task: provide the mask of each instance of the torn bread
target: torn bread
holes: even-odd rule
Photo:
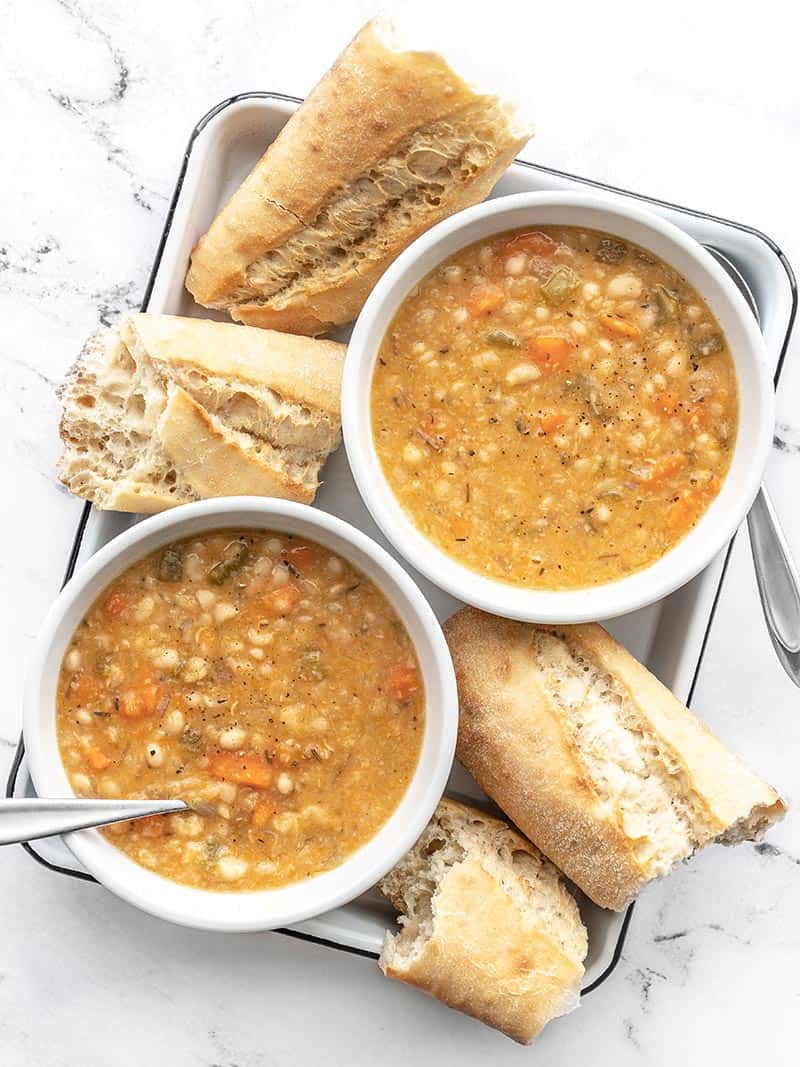
[[[162,315],[130,314],[113,327],[91,338],[62,388],[61,435],[65,447],[58,465],[58,475],[71,491],[104,509],[150,514],[181,503],[219,495],[262,495],[311,502],[315,497],[321,466],[340,441],[340,394],[344,345],[223,323]]]
[[[443,626],[456,669],[460,707],[457,756],[482,787],[536,845],[599,906],[622,910],[648,881],[663,876],[698,849],[714,841],[727,844],[756,839],[786,811],[779,794],[747,769],[674,695],[597,624],[558,627],[513,622],[466,607]]]
[[[438,54],[397,50],[391,43],[391,27],[375,19],[363,28],[293,116],[194,249],[185,285],[202,306],[227,310],[234,319],[253,325],[313,335],[354,319],[382,273],[406,246],[442,218],[484,199],[530,136],[530,130],[509,106],[494,96],[474,92]]]
[[[576,905],[554,866],[524,838],[505,823],[445,797],[419,841],[377,886],[401,914],[399,934],[387,933],[380,960],[385,975],[402,980],[523,1043],[531,1042],[549,1020],[577,1008],[588,938]]]

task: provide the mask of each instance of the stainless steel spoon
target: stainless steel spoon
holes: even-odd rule
[[[787,674],[796,685],[800,686],[800,578],[789,549],[788,544],[765,486],[762,483],[748,516],[748,528],[759,594],[770,637],[777,656]],[[746,280],[729,258],[715,248],[707,246],[709,251],[729,273],[746,300],[757,320],[759,316],[757,304]]]
[[[86,828],[102,826],[138,818],[187,810],[190,806],[180,800],[119,800],[70,798],[50,799],[24,797],[0,800],[0,845],[20,843]]]

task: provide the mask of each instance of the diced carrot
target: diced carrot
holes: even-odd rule
[[[318,561],[320,557],[320,551],[317,545],[309,544],[302,544],[291,547],[287,554],[288,561],[300,572],[304,572],[312,568]]]
[[[256,804],[251,815],[251,824],[254,829],[263,829],[270,823],[273,813],[273,809],[272,805],[262,801]]]
[[[659,483],[667,480],[685,468],[687,463],[687,457],[682,453],[676,453],[661,458],[653,463],[649,466],[648,473],[642,480],[652,484]]]
[[[467,302],[468,311],[474,316],[479,316],[491,313],[503,305],[506,300],[506,295],[503,289],[491,283],[480,283],[471,289]]]
[[[558,247],[556,242],[547,235],[538,230],[513,236],[503,245],[503,253],[507,255],[522,253],[540,257],[553,255]]]
[[[567,339],[559,336],[545,337],[540,337],[531,338],[528,348],[528,357],[543,371],[565,371],[570,367],[573,347]]]
[[[92,746],[87,751],[87,760],[92,769],[96,771],[102,771],[111,765],[112,761],[98,746]]]
[[[135,826],[140,830],[143,837],[153,839],[161,838],[164,835],[166,827],[166,816],[162,815],[153,815],[136,820]]]
[[[620,316],[612,314],[602,314],[598,316],[599,324],[608,332],[629,339],[635,339],[640,337],[642,332],[639,327]]]
[[[268,614],[275,616],[284,616],[292,612],[302,598],[299,588],[292,584],[287,584],[272,591],[263,598],[262,605],[264,611]]]
[[[209,772],[212,777],[232,782],[238,785],[259,789],[268,789],[272,783],[273,773],[265,758],[256,753],[223,751],[215,753],[209,757]]]
[[[469,524],[466,518],[460,515],[453,515],[450,520],[450,529],[453,535],[456,540],[462,540],[467,538],[469,531]]]
[[[684,402],[675,412],[681,419],[688,429],[698,432],[707,428],[708,424],[708,412],[704,405],[688,403]]]
[[[388,685],[393,698],[399,702],[405,702],[419,687],[416,673],[404,664],[395,664],[390,669],[388,677]]]
[[[700,494],[690,490],[685,490],[671,505],[667,517],[668,525],[674,530],[683,528],[690,524],[697,515],[701,502]]]
[[[124,611],[127,605],[127,596],[120,590],[114,590],[107,595],[103,602],[102,609],[105,614],[112,617],[116,617]]]
[[[543,413],[540,417],[540,427],[544,433],[549,433],[555,431],[563,425],[567,418],[567,413],[559,410],[553,410]]]
[[[149,673],[141,672],[139,676],[132,679],[128,686],[121,691],[118,704],[118,710],[125,718],[134,719],[146,717],[156,713],[162,701],[165,694],[163,687],[159,685]]]

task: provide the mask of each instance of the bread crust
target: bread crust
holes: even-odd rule
[[[459,690],[460,716],[457,756],[481,786],[540,849],[598,905],[621,911],[650,878],[637,856],[636,841],[626,834],[614,806],[603,802],[581,757],[563,715],[545,683],[536,661],[536,632],[547,632],[567,641],[625,687],[648,730],[657,738],[659,749],[675,761],[698,815],[691,823],[695,847],[701,847],[756,815],[757,831],[781,817],[786,807],[776,792],[749,771],[681,702],[597,624],[562,627],[520,623],[494,617],[467,607],[446,621],[444,629],[454,662]]]
[[[235,495],[276,497],[310,503],[315,495],[316,483],[311,487],[283,471],[273,463],[265,463],[252,449],[246,449],[220,427],[218,421],[180,387],[173,386],[157,430],[159,438],[167,456],[199,498]]]
[[[496,98],[475,93],[436,53],[397,51],[387,44],[381,22],[373,20],[362,29],[296,112],[194,249],[186,284],[198,302],[210,307],[227,308],[235,319],[253,325],[315,335],[354,318],[382,272],[416,236],[447,215],[484,198],[531,134]],[[340,262],[326,262],[322,278],[304,277],[288,294],[266,292],[251,268],[266,256],[317,223],[335,197],[359,196],[359,182],[369,182],[381,163],[402,150],[416,132],[452,120],[480,139],[483,157],[468,179],[442,188],[437,203],[416,206],[412,214],[395,205],[396,190],[380,192],[383,213],[378,234],[356,230],[353,211],[343,213],[339,230],[347,253]],[[357,264],[348,252],[357,245]]]
[[[340,397],[345,345],[329,340],[315,340],[310,351],[308,339],[270,330],[248,330],[234,324],[176,316],[132,312],[121,324],[122,339],[129,345],[140,344],[150,360],[164,367],[215,376],[231,382],[248,383],[262,389],[271,389],[287,400],[306,407],[317,408],[339,419]]]
[[[234,494],[275,496],[312,503],[322,463],[340,441],[340,391],[345,345],[212,321],[134,313],[89,340],[63,388],[61,430],[64,449],[57,473],[70,490],[106,509],[148,514],[203,497]]]
[[[452,823],[479,821],[480,844],[447,870],[434,893],[432,932],[411,958],[397,955],[394,937],[388,933],[380,963],[387,976],[399,979],[498,1030],[520,1043],[529,1043],[551,1019],[577,1007],[587,940],[574,902],[569,898],[580,951],[571,956],[539,916],[525,912],[489,865],[489,857],[501,849],[509,855],[523,852],[547,864],[529,842],[504,822],[447,798],[442,800],[434,819],[444,818]],[[390,874],[379,886],[400,912],[405,911],[400,887]],[[509,866],[506,875],[514,877]]]

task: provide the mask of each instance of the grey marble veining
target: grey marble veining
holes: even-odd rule
[[[71,882],[38,868],[18,848],[0,850],[0,1061],[5,1067],[169,1063],[175,1067],[316,1064],[321,1052],[332,1063],[512,1063],[533,1056],[540,1065],[721,1063],[789,1066],[796,1062],[800,945],[800,823],[794,812],[761,844],[708,851],[642,896],[616,976],[585,1000],[578,1013],[549,1026],[535,1051],[527,1052],[408,989],[383,980],[374,964],[271,935],[221,937],[168,926],[135,911],[98,887]],[[4,700],[0,709],[0,773],[5,775],[19,728],[24,667],[30,643],[58,586],[80,506],[54,482],[58,411],[55,389],[89,332],[139,306],[189,131],[205,110],[235,91],[270,88],[301,95],[373,8],[361,0],[338,3],[85,0],[6,1],[0,50],[4,186],[0,209],[0,473],[5,502],[0,573]],[[535,5],[501,1],[487,11],[410,0],[382,5],[443,36],[503,74],[538,121],[532,159],[759,225],[800,263],[800,225],[795,205],[800,102],[793,42],[777,6],[746,20],[726,20],[724,42],[719,40],[718,7],[677,0],[657,25],[631,0],[614,5]],[[800,695],[780,672],[762,624],[746,536],[738,536],[695,698],[697,712],[795,803],[799,796]],[[800,553],[800,353],[794,343],[778,395],[779,415],[767,480],[795,551]]]

